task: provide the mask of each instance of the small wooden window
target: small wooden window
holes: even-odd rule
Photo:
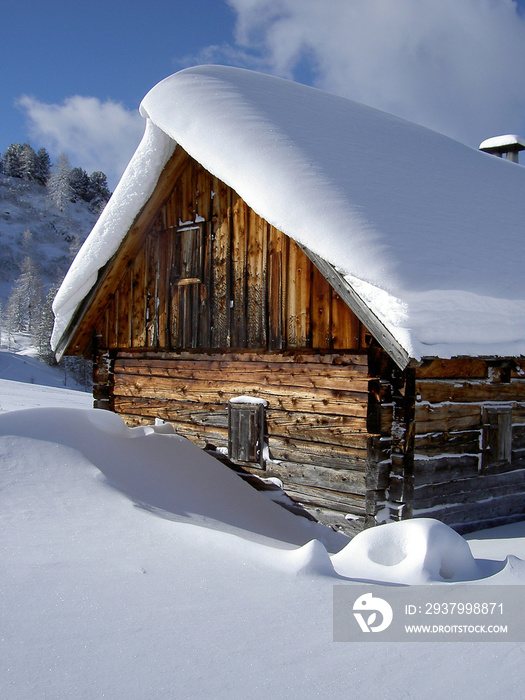
[[[512,406],[485,406],[483,409],[483,445],[482,464],[483,470],[491,470],[498,471],[504,469],[510,465],[512,456]]]
[[[228,402],[228,455],[230,460],[239,463],[264,468],[265,409],[267,404],[260,400],[252,401],[248,399],[244,402],[242,397]]]

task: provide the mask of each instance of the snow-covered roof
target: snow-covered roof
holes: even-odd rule
[[[181,71],[163,80],[146,95],[140,109],[146,120],[146,133],[105,211],[76,258],[53,304],[56,320],[53,342],[56,347],[80,304],[96,280],[98,271],[115,252],[131,223],[152,192],[176,142],[207,169],[235,190],[260,216],[337,268],[347,285],[370,309],[409,357],[470,355],[509,356],[525,354],[525,287],[522,267],[525,256],[525,168],[480,152],[437,133],[353,101],[275,77],[223,66],[201,66]]]

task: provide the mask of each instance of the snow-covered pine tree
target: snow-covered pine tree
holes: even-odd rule
[[[9,145],[4,154],[3,159],[3,168],[5,174],[11,177],[22,178],[22,145],[18,143],[14,143]]]
[[[106,175],[100,171],[94,171],[89,177],[88,200],[93,211],[100,212],[110,198],[111,193],[108,187]]]
[[[40,148],[36,153],[36,170],[35,179],[39,182],[44,185],[47,183],[50,174],[51,168],[51,162],[50,157],[45,148]]]
[[[47,182],[48,193],[51,200],[61,212],[66,210],[68,202],[72,197],[71,187],[69,181],[69,173],[71,169],[68,157],[63,153],[59,155],[57,162],[53,167],[49,178]]]
[[[38,357],[48,364],[53,365],[57,364],[55,356],[50,345],[50,341],[54,323],[54,315],[52,309],[52,304],[58,290],[59,285],[53,284],[49,289],[42,307],[37,329],[36,328],[35,339],[38,350]]]
[[[31,333],[35,332],[38,325],[44,297],[42,281],[34,263],[28,254],[21,265],[21,274],[14,284],[8,299],[7,312],[8,327],[11,332],[18,332],[27,331]]]
[[[69,183],[73,194],[73,198],[88,201],[90,186],[90,179],[87,173],[83,168],[75,167],[69,173]]]
[[[37,159],[35,151],[28,143],[24,143],[21,148],[20,157],[21,173],[21,177],[26,180],[33,180],[36,178],[37,166]]]

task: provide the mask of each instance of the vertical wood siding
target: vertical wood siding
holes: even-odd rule
[[[317,269],[293,241],[253,212],[239,196],[190,159],[180,175],[170,195],[160,206],[156,215],[140,237],[140,242],[119,271],[120,259],[114,261],[116,282],[96,322],[96,332],[100,346],[111,348],[153,348],[167,351],[175,349],[263,349],[278,350],[301,349],[366,351],[364,337],[366,330]]]
[[[112,262],[102,285],[104,295],[95,298],[76,339],[77,349],[88,342],[90,313],[97,359],[95,364],[97,405],[117,411],[131,425],[162,418],[201,447],[226,450],[228,443],[228,400],[246,394],[266,399],[264,469],[243,465],[244,470],[281,479],[288,494],[321,520],[351,533],[374,521],[378,501],[383,498],[390,445],[388,437],[392,413],[388,406],[372,417],[368,400],[379,379],[369,373],[368,359],[370,334],[297,244],[254,212],[236,193],[191,159],[176,152],[170,172],[177,172],[170,189],[162,178],[157,189],[162,195],[155,204],[154,192],[145,225],[135,225]]]

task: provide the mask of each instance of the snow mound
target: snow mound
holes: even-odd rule
[[[336,576],[333,565],[326,549],[321,542],[315,539],[302,546],[288,553],[286,557],[287,563],[289,569],[295,571],[297,575],[303,575],[307,576],[312,575]]]
[[[386,524],[361,532],[343,549],[331,557],[335,571],[341,575],[351,578],[362,578],[399,583],[420,584],[429,582],[460,581],[474,580],[486,575],[474,558],[467,542],[458,534],[442,522],[432,519],[414,519],[407,521]]]
[[[237,534],[246,539],[261,540],[268,538],[292,545],[304,545],[315,537],[332,551],[337,551],[348,539],[331,529],[292,514],[245,483],[230,469],[201,450],[186,439],[169,432],[165,424],[128,428],[119,416],[107,411],[88,409],[36,408],[0,414],[0,436],[9,435],[43,441],[74,449],[100,470],[106,483],[124,494],[136,505],[169,520],[182,521]],[[316,549],[312,559],[320,559]],[[303,566],[307,565],[308,557],[306,552]]]

